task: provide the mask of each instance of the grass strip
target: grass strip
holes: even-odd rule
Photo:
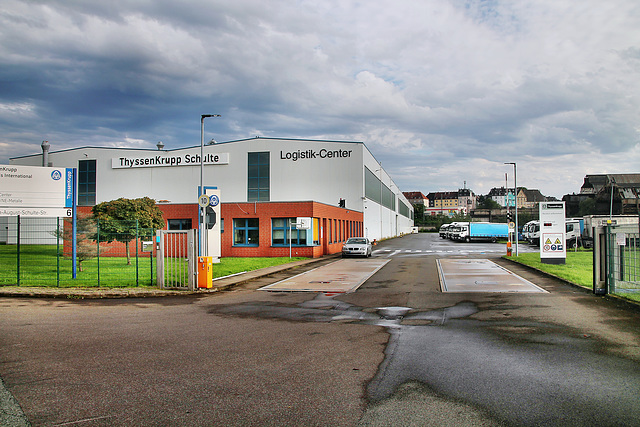
[[[593,255],[592,251],[579,250],[566,253],[566,263],[558,265],[554,264],[546,264],[541,262],[540,254],[536,252],[530,253],[522,253],[515,257],[502,257],[524,265],[526,265],[572,283],[589,289],[593,289]],[[618,293],[615,295],[636,301],[640,301],[640,293]]]
[[[82,287],[133,287],[140,286],[155,287],[156,260],[141,256],[136,267],[136,260],[132,257],[132,265],[127,265],[127,256],[104,256],[82,261],[82,271],[77,271],[75,280],[72,276],[72,263],[69,257],[57,256],[56,245],[22,245],[20,253],[20,286],[58,287]],[[220,263],[213,264],[213,278],[222,277],[238,273],[274,266],[305,259],[304,257],[285,257],[263,258],[254,257],[250,258],[222,258]],[[17,285],[17,254],[15,245],[0,245],[0,285]],[[186,261],[182,261],[186,270]]]

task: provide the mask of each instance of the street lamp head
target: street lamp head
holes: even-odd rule
[[[201,114],[201,119],[212,117],[221,117],[221,115],[217,114],[203,114],[202,116]]]

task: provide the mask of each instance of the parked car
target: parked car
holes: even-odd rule
[[[350,237],[344,244],[342,250],[342,257],[353,256],[357,256],[370,257],[372,253],[372,244],[367,238],[363,237]]]

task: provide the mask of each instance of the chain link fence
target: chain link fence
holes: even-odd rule
[[[75,230],[76,246],[74,252],[73,241],[74,229],[70,218],[43,218],[1,217],[0,222],[0,285],[68,287],[110,287],[155,286],[155,250],[153,242],[156,230],[139,227],[138,221],[100,221],[90,217],[78,217]]]

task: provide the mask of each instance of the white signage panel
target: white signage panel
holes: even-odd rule
[[[144,168],[151,167],[164,167],[187,166],[200,166],[201,162],[200,154],[190,154],[186,153],[180,154],[163,153],[150,156],[124,156],[116,158],[112,158],[112,169]],[[209,153],[204,155],[202,164],[206,165],[216,165],[229,164],[229,153]]]
[[[215,223],[212,228],[205,227],[206,243],[205,242],[206,256],[214,257],[214,262],[219,262],[217,261],[221,256],[221,230],[220,189],[211,187],[205,187],[205,195],[209,197],[209,204],[205,209],[205,211],[213,212],[215,219]]]
[[[539,206],[540,222],[540,250],[541,262],[553,264],[564,264],[566,260],[566,250],[565,239],[566,235],[565,214],[565,202],[541,202]]]
[[[299,230],[307,230],[311,229],[312,219],[313,218],[307,217],[297,217],[296,224],[296,228]]]
[[[64,217],[71,218],[73,213],[73,208],[4,208],[0,207],[0,217],[5,216],[37,217]]]
[[[73,204],[73,168],[58,168],[14,165],[0,165],[0,207],[9,208],[71,208]]]

